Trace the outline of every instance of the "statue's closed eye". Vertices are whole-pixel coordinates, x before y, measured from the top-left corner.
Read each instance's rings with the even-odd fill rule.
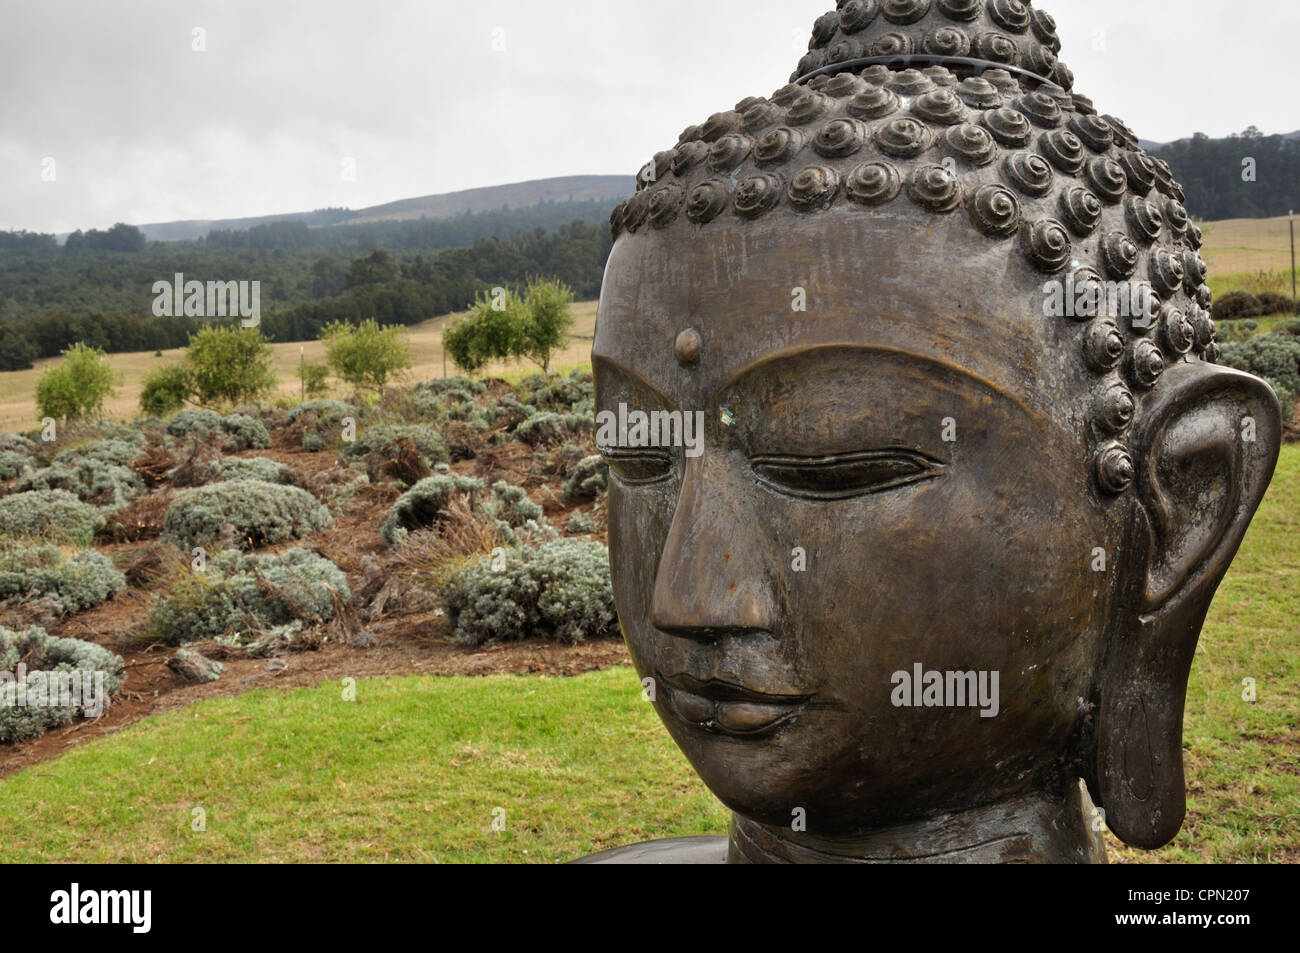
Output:
[[[654,483],[666,478],[672,473],[672,459],[666,450],[655,448],[624,448],[602,447],[598,450],[609,465],[612,474],[621,482],[628,485],[642,485]]]
[[[760,482],[776,491],[801,498],[824,500],[839,500],[877,492],[936,477],[943,471],[943,465],[928,457],[913,451],[892,449],[813,457],[770,455],[752,457],[751,462]]]

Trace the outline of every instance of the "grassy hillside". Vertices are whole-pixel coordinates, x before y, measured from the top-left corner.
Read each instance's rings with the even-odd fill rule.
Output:
[[[244,230],[281,221],[302,221],[314,226],[343,222],[353,225],[385,221],[433,220],[493,212],[506,208],[519,210],[532,208],[542,203],[559,203],[593,201],[608,202],[611,206],[635,190],[635,177],[628,175],[576,175],[500,185],[403,199],[354,210],[336,209],[214,220],[185,220],[161,223],[146,223],[138,226],[150,240],[187,240],[203,237],[212,229]]]
[[[531,181],[400,200],[358,210],[356,217],[349,220],[350,225],[384,221],[404,221],[422,218],[436,219],[495,211],[505,207],[518,209],[531,207],[544,202],[559,202],[599,200],[613,204],[620,201],[635,189],[635,177],[624,175],[581,175]]]

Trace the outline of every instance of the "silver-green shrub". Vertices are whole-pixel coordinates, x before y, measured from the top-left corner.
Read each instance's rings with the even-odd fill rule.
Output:
[[[74,613],[97,605],[111,598],[125,587],[125,578],[106,556],[89,549],[68,553],[55,545],[42,544],[29,547],[14,545],[0,550],[0,602],[30,598],[48,597],[63,613]]]
[[[491,486],[495,500],[488,503],[488,512],[495,517],[503,520],[513,527],[519,527],[531,520],[540,520],[543,514],[543,508],[529,499],[524,488],[502,481],[497,481]]]
[[[532,405],[544,412],[551,412],[594,416],[594,388],[592,375],[574,370],[567,377],[553,372],[548,374],[536,373],[525,376],[518,385],[519,399],[526,404]]]
[[[92,707],[102,709],[124,683],[123,658],[100,646],[78,639],[50,637],[40,626],[18,631],[0,625],[0,671],[8,676],[0,679],[0,742],[9,743],[33,739],[52,728],[70,724],[80,713],[99,714]],[[64,697],[62,692],[49,690],[59,683],[59,675],[75,673],[80,676],[84,687],[80,705],[73,703],[77,699]],[[91,686],[97,692],[96,673],[102,673],[103,698],[92,698]],[[22,687],[17,683],[20,670],[23,677]]]
[[[566,528],[569,533],[577,535],[590,534],[595,532],[597,528],[595,521],[589,514],[579,510],[575,510],[570,516]]]
[[[304,637],[302,620],[295,620],[289,623],[281,624],[272,627],[263,634],[249,640],[239,639],[238,644],[244,645],[249,656],[257,658],[270,657],[295,648]]]
[[[145,491],[145,484],[135,472],[124,466],[106,462],[92,456],[69,462],[57,462],[50,466],[28,472],[15,486],[15,490],[21,492],[36,490],[64,490],[74,495],[80,500],[114,508],[122,507]]]
[[[141,446],[149,441],[139,424],[108,420],[97,425],[95,429],[98,439],[121,441]]]
[[[367,427],[357,433],[357,440],[346,443],[341,452],[342,457],[348,460],[359,459],[402,438],[409,439],[424,459],[426,466],[432,468],[436,463],[449,461],[449,454],[440,434],[432,427],[421,424],[382,424]]]
[[[116,438],[103,438],[65,449],[56,454],[52,461],[54,465],[73,465],[85,459],[113,465],[126,466],[139,455],[144,441],[143,435],[138,432],[133,432],[139,440]]]
[[[512,429],[539,412],[535,406],[522,403],[513,393],[505,393],[495,400],[490,402],[486,410],[486,415],[490,423],[503,425],[508,429]]]
[[[483,480],[447,473],[439,473],[419,481],[399,497],[380,526],[380,535],[391,545],[396,545],[412,530],[436,527],[448,505],[456,494],[468,497],[469,507],[474,519],[492,525],[504,543],[513,544],[522,540],[515,530],[522,530],[524,539],[541,540],[553,538],[558,534],[543,521],[543,508],[529,499],[525,489],[500,480],[492,485],[490,494],[483,495],[484,485]]]
[[[344,401],[332,399],[318,399],[303,402],[290,409],[287,414],[287,421],[291,424],[297,423],[300,417],[309,414],[313,415],[314,421],[310,427],[304,427],[302,435],[302,449],[312,452],[324,450],[331,435],[336,438],[341,431],[343,419],[351,417],[355,421],[359,415],[358,409],[353,405]]]
[[[203,440],[217,434],[221,428],[221,416],[212,411],[204,409],[184,409],[171,418],[166,425],[166,433],[173,437],[194,440]]]
[[[217,478],[222,481],[257,480],[273,483],[288,484],[293,482],[294,472],[290,467],[277,461],[262,457],[228,458],[222,461]]]
[[[299,488],[254,479],[210,484],[180,491],[173,500],[164,519],[162,537],[185,550],[223,540],[223,527],[230,527],[224,534],[232,545],[242,548],[271,544],[287,539],[300,538],[331,525],[333,521],[328,510],[311,494]]]
[[[13,452],[29,455],[36,449],[34,443],[23,435],[15,433],[0,433],[0,452]]]
[[[563,494],[566,499],[593,499],[607,490],[608,465],[600,454],[584,457],[575,464],[572,472],[563,487]]]
[[[334,399],[317,399],[306,401],[298,404],[288,410],[286,416],[290,423],[296,422],[298,418],[304,414],[309,413],[316,415],[318,420],[340,420],[348,416],[355,416],[358,412],[355,406],[345,401]]]
[[[294,482],[294,471],[289,467],[276,461],[261,457],[245,458],[230,457],[226,458],[215,457],[189,460],[168,471],[168,478],[173,480],[184,467],[187,486],[197,486],[224,481],[255,480],[287,484]]]
[[[486,383],[477,379],[461,375],[454,375],[449,377],[428,379],[415,385],[415,390],[433,394],[457,393],[466,395],[471,398],[486,391]]]
[[[182,648],[168,661],[168,667],[189,680],[204,683],[216,682],[225,670],[225,665],[220,661],[208,658],[193,650]]]
[[[518,640],[535,636],[568,643],[618,634],[606,548],[600,543],[567,539],[546,543],[537,549],[513,548],[507,552],[503,568],[494,568],[494,556],[483,557],[451,574],[443,586],[444,607],[457,642],[474,645]]]
[[[471,496],[484,488],[483,481],[476,478],[447,474],[438,474],[418,481],[397,499],[379,529],[380,534],[389,545],[394,545],[410,531],[435,525],[454,495],[458,494]]]
[[[226,450],[262,449],[270,446],[269,434],[264,424],[256,418],[243,414],[231,414],[223,417],[210,410],[202,409],[184,409],[170,419],[166,427],[166,433],[172,437],[200,442],[212,438],[217,439]]]
[[[498,534],[508,546],[530,542],[536,543],[555,538],[559,534],[543,519],[543,508],[529,499],[524,488],[500,480],[492,485],[492,496],[481,503],[480,512],[492,521]]]
[[[309,624],[332,619],[336,597],[343,602],[351,597],[345,574],[330,559],[297,547],[282,554],[261,556],[224,552],[208,562],[205,571],[187,574],[155,604],[150,617],[157,636],[175,645],[255,629],[266,629],[300,620]]]
[[[442,421],[467,420],[479,409],[475,399],[487,389],[483,382],[461,376],[446,378],[436,378],[419,383],[407,394],[407,403],[410,413],[420,417],[432,417]]]
[[[84,546],[90,545],[96,532],[104,527],[106,518],[100,509],[80,500],[73,494],[64,490],[54,489],[13,493],[0,499],[0,537],[44,539],[51,541],[65,541]]]
[[[556,539],[560,534],[548,523],[544,520],[528,520],[517,527],[513,527],[504,520],[497,519],[494,523],[495,528],[505,545],[533,546]]]
[[[221,422],[223,444],[226,449],[236,451],[241,450],[270,448],[271,442],[267,428],[261,420],[244,414],[237,413],[225,416]]]
[[[20,476],[32,469],[33,465],[31,459],[27,454],[10,450],[0,450],[0,480],[9,480]]]
[[[532,445],[558,442],[571,439],[594,430],[594,414],[562,414],[551,412],[542,412],[527,418],[513,431],[517,438]]]

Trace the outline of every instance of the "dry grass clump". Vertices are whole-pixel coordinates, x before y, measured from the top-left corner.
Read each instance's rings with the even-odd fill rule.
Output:
[[[180,462],[175,456],[160,446],[151,444],[145,447],[138,456],[131,461],[129,467],[138,474],[148,488],[153,489],[168,483],[170,473]]]
[[[127,567],[124,572],[127,583],[131,587],[149,590],[160,588],[168,581],[191,569],[189,563],[179,549],[169,543],[157,542],[141,552]]]
[[[138,542],[157,538],[161,535],[167,511],[175,494],[171,487],[140,496],[125,507],[110,514],[107,518],[106,526],[99,532],[99,538],[116,543]]]

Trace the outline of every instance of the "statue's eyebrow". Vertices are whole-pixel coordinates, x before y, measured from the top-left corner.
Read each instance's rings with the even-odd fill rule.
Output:
[[[654,395],[662,402],[665,407],[674,407],[675,405],[669,397],[635,370],[623,364],[613,357],[593,353],[592,358],[593,371],[599,370],[611,372],[626,379]]]
[[[795,347],[769,353],[740,369],[718,388],[710,399],[715,403],[721,399],[727,390],[738,385],[746,376],[768,368],[772,365],[822,351],[836,352],[853,351],[889,355],[924,364],[937,369],[959,375],[1008,400],[1030,417],[1037,415],[1024,401],[1020,395],[987,378],[975,373],[962,365],[905,349],[878,345],[843,343]]]

